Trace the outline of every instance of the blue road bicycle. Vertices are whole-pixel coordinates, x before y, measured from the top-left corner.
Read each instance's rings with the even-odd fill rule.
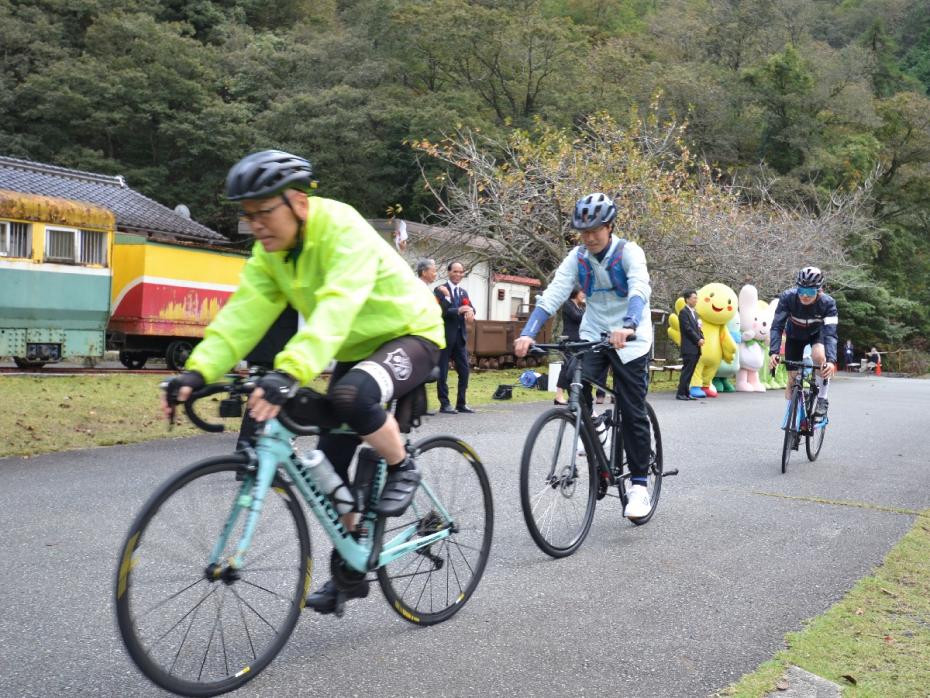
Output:
[[[821,420],[814,419],[813,415],[819,390],[814,379],[814,373],[810,362],[785,360],[786,369],[796,372],[792,383],[789,401],[783,421],[782,427],[784,434],[781,464],[782,473],[786,473],[792,452],[799,450],[801,437],[805,439],[805,448],[808,459],[812,462],[816,460],[820,452],[829,420],[825,418]]]
[[[473,594],[485,568],[492,539],[493,511],[490,486],[483,465],[471,447],[453,436],[434,436],[406,446],[424,478],[411,505],[402,516],[388,519],[373,512],[386,478],[386,464],[369,448],[370,482],[355,491],[362,517],[355,534],[348,533],[331,501],[317,483],[310,462],[295,451],[294,436],[350,432],[331,422],[326,397],[303,389],[275,419],[268,421],[252,449],[198,461],[168,479],[143,506],[128,532],[120,554],[114,592],[118,627],[127,651],[142,673],[157,685],[180,695],[211,696],[237,689],[261,672],[283,647],[297,623],[313,580],[310,534],[300,500],[304,501],[332,542],[331,574],[338,587],[346,592],[373,573],[390,605],[404,620],[421,625],[437,624],[453,616]],[[204,387],[183,405],[192,422],[205,431],[223,431],[223,425],[206,422],[193,409],[194,402],[223,392],[229,395],[220,404],[221,417],[241,416],[243,398],[254,388],[254,381],[237,377],[226,383]],[[395,404],[395,414],[406,434],[425,410],[425,384]]]

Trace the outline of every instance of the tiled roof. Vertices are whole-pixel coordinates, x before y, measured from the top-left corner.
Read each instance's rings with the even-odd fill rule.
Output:
[[[499,250],[502,246],[496,241],[485,237],[473,236],[464,239],[460,233],[449,228],[429,225],[410,221],[406,221],[407,233],[412,237],[426,238],[439,243],[460,245],[480,250]],[[380,233],[393,234],[394,224],[392,219],[369,219],[369,223]]]
[[[131,189],[121,176],[109,176],[0,156],[0,189],[80,201],[98,205],[110,209],[115,214],[118,229],[132,232],[151,233],[192,240],[208,242],[221,242],[227,240],[224,236]]]

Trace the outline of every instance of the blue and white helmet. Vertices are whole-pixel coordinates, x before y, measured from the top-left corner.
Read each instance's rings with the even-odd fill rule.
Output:
[[[572,218],[572,227],[577,230],[587,230],[611,223],[617,215],[617,209],[612,199],[600,192],[594,192],[580,199],[575,205]]]

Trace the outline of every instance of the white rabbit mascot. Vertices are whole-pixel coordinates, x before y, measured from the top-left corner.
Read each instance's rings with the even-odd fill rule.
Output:
[[[770,317],[768,304],[758,299],[758,290],[753,285],[744,285],[739,293],[739,308],[741,335],[742,340],[739,346],[739,368],[736,381],[736,390],[744,392],[764,392],[767,388],[760,382],[759,371],[765,370],[766,360],[768,356]]]

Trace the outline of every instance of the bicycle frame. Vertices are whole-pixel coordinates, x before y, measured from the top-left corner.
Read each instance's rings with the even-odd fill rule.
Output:
[[[798,403],[795,422],[790,428],[801,435],[812,435],[816,429],[823,429],[829,421],[827,420],[817,423],[809,419],[808,408],[808,403],[816,399],[819,389],[814,378],[814,369],[803,362],[786,362],[787,369],[794,372],[794,376],[791,389],[791,397],[788,402],[783,420],[783,429],[787,428],[793,402],[797,399]],[[806,429],[801,427],[806,423]]]
[[[575,469],[578,447],[577,438],[580,438],[580,430],[582,422],[589,435],[589,439],[594,446],[595,456],[599,471],[607,472],[610,486],[616,486],[624,476],[616,476],[618,455],[617,440],[620,436],[619,421],[616,417],[619,409],[619,397],[616,392],[592,380],[588,381],[594,390],[600,388],[614,397],[614,406],[609,412],[609,422],[611,451],[609,455],[605,453],[596,432],[593,422],[592,411],[583,404],[581,394],[583,386],[583,369],[580,357],[575,366],[569,395],[568,408],[576,417],[575,429],[576,441],[573,445],[571,467]],[[608,355],[612,363],[613,358]]]
[[[382,458],[374,477],[368,504],[363,518],[365,533],[357,541],[346,529],[330,499],[319,487],[313,477],[313,469],[305,467],[303,461],[290,444],[295,435],[274,419],[268,421],[256,444],[254,474],[244,477],[242,486],[229,514],[222,532],[211,554],[210,564],[220,575],[220,558],[236,523],[245,512],[245,527],[234,554],[227,561],[231,570],[241,569],[259,520],[264,501],[278,471],[282,469],[295,485],[348,567],[360,573],[385,565],[409,553],[448,537],[454,521],[424,480],[420,486],[447,526],[442,529],[411,541],[419,528],[412,523],[386,543],[377,544],[383,529],[383,518],[379,526],[378,515],[372,511],[372,505],[377,503],[386,478],[387,467]],[[421,518],[414,502],[413,511]]]

